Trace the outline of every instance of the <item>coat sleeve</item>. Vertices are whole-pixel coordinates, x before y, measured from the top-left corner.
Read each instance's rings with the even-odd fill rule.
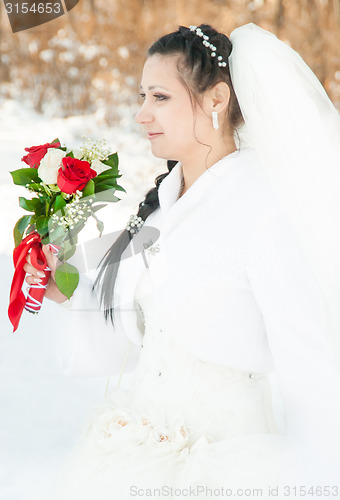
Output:
[[[85,273],[81,273],[79,284],[70,301],[63,303],[64,309],[68,309],[61,317],[65,318],[65,327],[61,329],[59,348],[59,356],[61,369],[66,376],[79,376],[98,377],[119,375],[122,369],[124,374],[134,371],[140,355],[141,345],[136,335],[133,339],[128,337],[121,320],[121,316],[115,306],[115,329],[110,320],[106,323],[103,312],[100,307],[96,295],[92,290],[93,279]],[[144,325],[140,322],[135,321],[136,330]],[[132,310],[127,312],[135,317],[137,312]],[[119,301],[119,295],[115,294],[115,299]],[[141,339],[143,333],[140,329],[139,334]]]
[[[252,226],[250,241],[245,257],[246,273],[255,298],[261,310],[280,388],[285,411],[285,433],[289,450],[285,464],[282,470],[283,479],[293,479],[299,484],[338,484],[340,467],[340,377],[339,368],[328,339],[326,310],[323,296],[287,216],[279,209],[268,206]]]
[[[158,237],[161,219],[160,214],[160,208],[149,215],[142,229],[132,240],[122,254],[114,291],[115,325],[114,330],[110,321],[106,323],[95,293],[91,291],[96,271],[84,272],[80,273],[80,282],[70,301],[64,302],[64,308],[69,309],[67,327],[63,329],[60,340],[60,362],[63,372],[70,376],[104,376],[119,375],[125,363],[124,373],[133,372],[139,360],[145,330],[145,326],[143,314],[138,304],[137,290],[139,281],[145,269],[145,264],[142,252],[143,243]],[[91,262],[90,269],[95,270],[102,254],[98,256],[98,248],[102,248],[97,244],[89,246],[86,255],[86,263]],[[74,259],[74,263],[78,269],[82,266],[81,252]]]

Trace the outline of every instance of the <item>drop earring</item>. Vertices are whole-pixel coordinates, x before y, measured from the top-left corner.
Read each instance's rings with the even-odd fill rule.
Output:
[[[218,116],[217,112],[215,111],[213,111],[212,114],[212,119],[213,127],[216,131],[217,130],[219,129]]]

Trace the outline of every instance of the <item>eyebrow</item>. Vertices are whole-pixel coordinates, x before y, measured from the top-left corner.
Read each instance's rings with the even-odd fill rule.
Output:
[[[148,90],[154,90],[156,88],[161,88],[165,90],[169,90],[168,89],[160,85],[156,85],[154,86],[150,86],[149,85]],[[142,85],[140,85],[140,88],[143,89]]]

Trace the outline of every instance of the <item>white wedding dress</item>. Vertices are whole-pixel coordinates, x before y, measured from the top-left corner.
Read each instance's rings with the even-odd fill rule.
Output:
[[[150,496],[171,498],[212,497],[211,490],[216,490],[215,496],[288,497],[303,498],[305,489],[313,485],[335,487],[330,496],[335,496],[340,467],[339,453],[340,445],[340,378],[327,342],[323,298],[293,232],[263,176],[255,152],[249,147],[221,160],[201,175],[185,194],[179,198],[182,171],[178,163],[158,188],[160,207],[150,215],[142,230],[132,239],[135,252],[128,246],[121,259],[114,301],[121,322],[115,330],[105,324],[102,312],[87,293],[92,287],[85,279],[74,295],[71,316],[63,330],[70,345],[62,365],[69,374],[113,375],[119,373],[126,346],[130,348],[125,370],[133,375],[128,389],[115,388],[89,415],[77,444],[54,479],[47,500],[127,500],[134,496]],[[160,228],[158,243],[141,252],[153,228]],[[313,490],[320,499],[330,495],[326,492]],[[276,410],[282,401],[282,414]]]
[[[140,312],[145,323],[145,334],[139,362],[128,389],[115,389],[94,411],[84,426],[83,434],[55,480],[49,499],[68,500],[94,500],[130,499],[138,494],[147,495],[158,487],[166,498],[186,498],[189,493],[206,498],[211,494],[207,488],[234,491],[238,489],[262,488],[261,498],[267,498],[268,488],[278,484],[284,438],[278,433],[272,410],[271,391],[268,374],[242,371],[203,361],[186,351],[164,330],[159,328],[147,268],[139,280],[137,288]]]

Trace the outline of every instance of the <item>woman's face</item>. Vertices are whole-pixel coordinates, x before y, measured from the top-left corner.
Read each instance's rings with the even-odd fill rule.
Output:
[[[200,145],[197,141],[205,142],[211,129],[211,119],[197,106],[197,112],[193,110],[189,94],[180,80],[177,68],[178,56],[162,56],[157,54],[148,58],[144,66],[141,84],[141,96],[144,101],[142,106],[135,118],[137,123],[145,126],[151,145],[152,152],[156,157],[180,161],[183,163],[191,158],[194,150],[197,155],[197,149]]]

